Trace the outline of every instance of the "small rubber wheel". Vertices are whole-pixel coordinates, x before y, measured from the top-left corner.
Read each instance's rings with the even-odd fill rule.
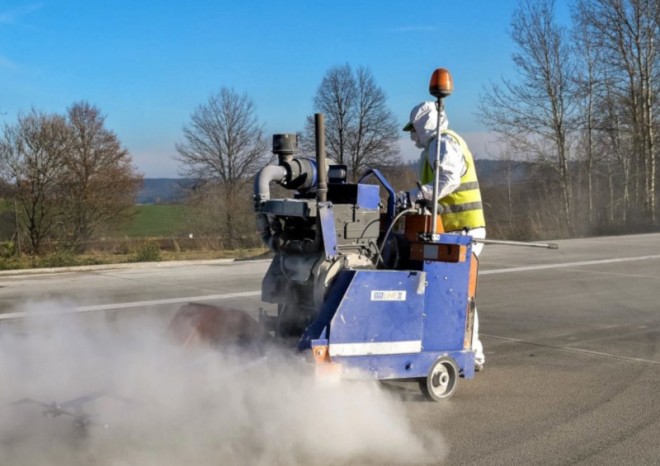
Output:
[[[452,396],[456,389],[458,381],[458,368],[454,360],[448,357],[441,357],[435,361],[431,368],[427,377],[419,380],[420,389],[423,395],[430,401],[440,401],[448,398]]]

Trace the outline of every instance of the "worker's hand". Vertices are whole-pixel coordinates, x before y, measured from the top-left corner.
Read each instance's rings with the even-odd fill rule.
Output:
[[[418,187],[412,189],[408,192],[410,201],[415,202],[426,200],[428,201],[432,200],[433,195],[433,191],[431,187],[427,185],[422,185],[418,184]]]
[[[428,200],[423,198],[415,200],[415,206],[419,211],[423,212],[427,212],[430,214],[432,211],[433,206],[432,205],[432,200]]]
[[[401,211],[411,206],[411,202],[410,197],[408,192],[402,191],[396,194],[396,207],[398,211]]]

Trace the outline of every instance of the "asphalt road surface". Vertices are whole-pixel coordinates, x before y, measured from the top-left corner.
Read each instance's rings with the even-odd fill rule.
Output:
[[[405,400],[405,409],[416,432],[441,432],[450,448],[445,464],[522,465],[533,464],[636,465],[660,463],[660,234],[641,235],[579,239],[559,241],[560,250],[488,245],[481,256],[478,297],[482,339],[486,355],[486,369],[471,380],[461,380],[453,398],[439,403],[424,402],[415,387],[399,386],[390,387]],[[19,326],[29,302],[70,302],[70,309],[96,322],[115,322],[124,316],[146,313],[161,316],[164,324],[183,302],[195,301],[221,304],[253,311],[268,306],[260,302],[260,281],[268,265],[268,261],[220,262],[148,265],[55,273],[0,274],[0,326]]]

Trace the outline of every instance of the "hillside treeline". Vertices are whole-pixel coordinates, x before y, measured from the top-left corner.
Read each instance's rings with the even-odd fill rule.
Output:
[[[500,137],[503,159],[534,162],[534,173],[527,184],[509,186],[509,190],[497,196],[497,204],[508,205],[510,216],[495,216],[497,222],[509,223],[514,231],[524,227],[514,220],[519,217],[533,229],[559,236],[596,233],[602,231],[637,231],[655,228],[658,222],[657,185],[658,135],[659,131],[658,100],[660,65],[658,46],[660,35],[660,2],[644,0],[576,0],[573,4],[570,26],[558,23],[554,0],[522,0],[511,19],[511,34],[516,47],[513,59],[516,77],[489,85],[481,97],[480,116]]]

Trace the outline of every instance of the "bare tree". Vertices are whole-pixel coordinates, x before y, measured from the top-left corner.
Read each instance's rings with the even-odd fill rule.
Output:
[[[325,117],[326,133],[325,143],[328,155],[338,163],[349,165],[350,155],[349,143],[350,139],[349,133],[355,124],[355,110],[357,89],[351,66],[347,65],[332,67],[325,75],[314,99],[314,111],[323,113]],[[311,115],[307,120],[307,125],[303,141],[303,145],[308,147],[314,140],[313,130],[315,124]]]
[[[511,23],[512,37],[519,50],[512,56],[519,79],[515,81],[504,81],[502,86],[493,85],[486,97],[482,98],[479,112],[480,118],[517,147],[521,147],[536,160],[555,159],[552,165],[556,170],[562,200],[561,207],[562,219],[570,234],[572,230],[572,206],[571,183],[569,168],[569,144],[568,137],[571,118],[575,110],[572,85],[573,65],[565,30],[555,23],[555,0],[522,0],[514,13]]]
[[[324,77],[314,99],[315,112],[324,113],[326,120],[326,142],[328,156],[341,164],[347,165],[352,178],[356,179],[365,168],[390,166],[401,162],[396,143],[398,139],[398,128],[396,120],[386,104],[386,94],[376,83],[371,72],[366,68],[360,67],[354,72],[349,64],[332,67]],[[304,146],[309,150],[313,139],[313,119],[309,116],[303,141]]]
[[[187,198],[186,223],[197,239],[206,238],[210,246],[220,248],[253,247],[261,244],[261,238],[256,234],[253,205],[249,200],[252,196],[252,186],[247,184],[239,184],[232,196],[237,201],[230,205],[217,200],[227,199],[226,187],[216,183],[197,186],[189,192]],[[228,214],[227,210],[231,210],[231,232],[229,232],[226,220]]]
[[[578,64],[578,68],[575,77],[577,85],[577,91],[579,106],[579,118],[582,135],[584,156],[586,164],[587,186],[587,200],[588,220],[590,225],[594,224],[595,213],[594,196],[594,176],[596,157],[594,148],[597,125],[597,114],[596,109],[604,83],[601,54],[587,28],[581,20],[585,13],[581,11],[583,6],[578,4],[573,19],[574,25],[573,36]]]
[[[67,110],[67,121],[71,136],[69,149],[64,160],[66,170],[62,182],[62,187],[64,194],[62,201],[62,215],[67,233],[67,238],[74,246],[79,247],[101,230],[121,224],[128,216],[142,182],[142,177],[132,165],[132,160],[127,150],[123,148],[116,134],[105,127],[105,117],[98,108],[84,101],[75,103]]]
[[[393,114],[386,106],[386,96],[383,90],[377,86],[371,72],[362,66],[356,70],[357,100],[356,112],[357,114],[355,130],[352,135],[351,147],[352,163],[351,169],[353,173],[357,174],[370,166],[376,167],[392,165],[400,162],[397,144],[399,130],[397,122]]]
[[[652,225],[656,223],[656,159],[655,128],[658,124],[655,109],[657,105],[656,95],[659,90],[658,78],[660,73],[660,55],[656,44],[660,38],[660,3],[656,0],[579,0],[580,21],[601,51],[603,59],[614,77],[611,96],[616,98],[616,104],[620,109],[623,123],[629,126],[632,133],[633,149],[630,155],[632,159],[632,168],[631,173],[636,204],[643,205],[642,216],[649,219]]]
[[[190,123],[183,128],[184,142],[175,144],[179,155],[177,159],[182,165],[181,174],[196,181],[196,185],[217,184],[221,189],[226,231],[230,238],[235,237],[234,214],[236,206],[245,203],[245,199],[238,196],[240,186],[250,182],[253,175],[265,163],[269,147],[263,128],[258,122],[254,105],[246,94],[240,95],[230,89],[222,88],[219,93],[212,95],[205,104],[201,105],[192,113]]]
[[[59,211],[57,203],[61,181],[64,171],[64,161],[71,141],[70,131],[63,116],[42,113],[32,109],[30,113],[19,116],[16,125],[5,125],[0,146],[0,176],[15,187],[14,194],[21,208],[21,228],[29,238],[30,253],[39,254],[44,240],[50,234],[58,219]]]
[[[598,109],[601,116],[600,130],[597,134],[596,144],[597,150],[608,156],[607,165],[607,184],[608,188],[607,195],[609,207],[608,221],[614,224],[619,214],[621,222],[625,225],[628,220],[631,203],[631,177],[634,148],[634,140],[629,124],[623,124],[624,120],[614,86],[616,80],[607,78],[605,82],[605,92],[600,100]]]

